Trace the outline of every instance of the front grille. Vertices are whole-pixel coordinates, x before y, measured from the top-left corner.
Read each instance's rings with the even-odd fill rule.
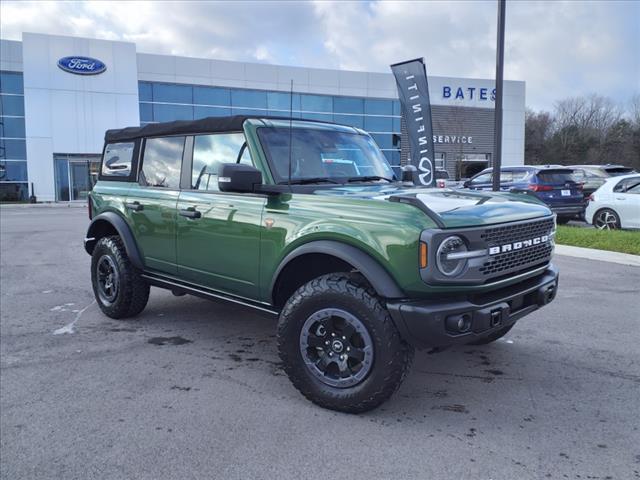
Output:
[[[553,249],[552,243],[543,243],[519,249],[501,253],[489,257],[478,270],[484,275],[493,277],[504,272],[512,272],[547,263],[550,259]],[[500,246],[548,235],[553,231],[554,225],[553,217],[541,220],[507,225],[486,229],[480,237],[486,242],[487,247]]]
[[[492,257],[481,266],[479,271],[486,275],[493,275],[507,270],[511,270],[520,267],[526,267],[538,264],[545,263],[550,257],[552,250],[552,246],[546,243],[519,250],[496,255]]]
[[[547,218],[545,219],[524,223],[520,223],[512,225],[507,225],[486,229],[480,237],[490,246],[505,244],[549,234],[553,230],[554,224],[553,218]]]

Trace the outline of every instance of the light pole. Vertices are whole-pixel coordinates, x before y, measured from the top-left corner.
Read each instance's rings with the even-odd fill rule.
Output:
[[[493,173],[493,191],[500,191],[500,170],[502,162],[502,120],[503,114],[502,110],[503,98],[503,78],[504,56],[505,11],[506,0],[498,0],[497,29],[496,73],[496,92],[494,116],[495,122]]]

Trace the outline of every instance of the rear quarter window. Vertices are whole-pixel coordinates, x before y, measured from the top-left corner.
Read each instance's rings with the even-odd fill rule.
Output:
[[[123,180],[127,177],[131,177],[133,156],[135,146],[135,142],[108,143],[105,149],[102,161],[101,176],[106,179]]]

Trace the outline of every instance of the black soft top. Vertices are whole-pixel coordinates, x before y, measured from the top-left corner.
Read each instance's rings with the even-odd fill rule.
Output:
[[[139,127],[128,127],[120,129],[115,129],[107,130],[105,134],[105,142],[110,143],[134,140],[139,138],[148,137],[187,134],[208,133],[237,132],[242,131],[244,121],[251,118],[257,119],[274,120],[290,120],[290,117],[245,115],[234,115],[236,116],[215,117],[211,117],[195,120],[187,120],[159,123],[154,123]],[[333,123],[331,122],[311,120],[296,118],[292,121],[304,121],[322,123]]]

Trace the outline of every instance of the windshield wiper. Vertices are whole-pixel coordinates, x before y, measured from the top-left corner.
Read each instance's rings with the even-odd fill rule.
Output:
[[[385,180],[391,184],[394,180],[386,177],[371,175],[373,176],[368,176],[352,177],[347,180],[348,183],[359,182],[363,182],[379,180]]]
[[[289,182],[293,185],[300,185],[318,183],[325,183],[340,184],[342,183],[337,181],[326,177],[313,177],[309,178],[305,178],[293,179]],[[284,185],[289,183],[288,181],[283,181],[278,183]]]

